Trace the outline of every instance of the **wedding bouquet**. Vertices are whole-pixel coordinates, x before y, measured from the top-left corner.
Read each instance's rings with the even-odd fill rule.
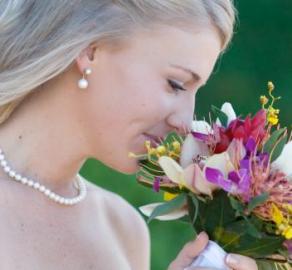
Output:
[[[256,259],[259,269],[291,269],[290,259],[292,255],[292,142],[286,127],[279,127],[279,110],[275,108],[275,102],[280,98],[273,95],[274,85],[269,81],[268,86],[268,97],[262,95],[260,99],[262,107],[252,118],[249,114],[245,119],[236,115],[230,103],[223,104],[221,110],[212,105],[212,112],[215,117],[215,122],[210,115],[210,122],[193,120],[192,129],[183,136],[172,132],[164,138],[153,137],[144,143],[148,153],[140,155],[129,153],[131,157],[139,158],[140,170],[137,175],[138,182],[152,189],[156,192],[164,191],[164,202],[151,204],[140,207],[141,212],[149,217],[148,222],[154,219],[165,220],[172,220],[177,219],[192,224],[195,232],[204,230],[208,233],[211,240],[206,250],[195,260],[193,265],[218,268],[227,269],[224,265],[224,257],[225,251],[238,253]]]

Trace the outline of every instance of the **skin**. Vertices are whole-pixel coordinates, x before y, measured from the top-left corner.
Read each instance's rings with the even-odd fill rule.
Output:
[[[144,152],[143,144],[146,138],[143,134],[164,135],[173,129],[181,132],[190,127],[193,116],[196,92],[209,78],[221,49],[221,42],[216,30],[211,27],[186,31],[177,28],[165,27],[149,32],[135,33],[129,40],[118,47],[99,46],[92,44],[81,53],[74,63],[61,75],[44,84],[25,99],[7,121],[0,126],[0,139],[6,158],[13,168],[24,176],[37,180],[60,195],[70,197],[77,195],[72,183],[87,158],[92,157],[125,174],[137,172],[137,160],[128,158],[128,152]],[[42,194],[13,181],[0,170],[0,194],[1,211],[0,234],[5,236],[0,243],[1,269],[137,269],[145,270],[149,268],[149,233],[145,222],[135,209],[119,196],[101,189],[87,182],[89,192],[85,200],[74,206],[61,206],[48,199]],[[188,243],[169,266],[169,270],[181,270],[188,266],[205,246],[208,238],[204,234],[199,240]],[[257,269],[252,260],[241,256],[237,265],[232,268],[239,270],[252,270]],[[82,76],[83,69],[92,68],[92,74],[88,75],[89,87],[83,91],[78,88],[77,82]],[[176,80],[188,91],[174,91],[168,83],[167,79]],[[174,65],[190,69],[197,74],[196,78]],[[139,248],[135,241],[139,234]],[[19,254],[16,261],[13,254]]]

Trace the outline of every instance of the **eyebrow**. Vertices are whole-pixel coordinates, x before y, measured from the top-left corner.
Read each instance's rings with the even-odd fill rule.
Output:
[[[188,68],[182,66],[171,64],[172,67],[184,70],[186,72],[190,73],[195,81],[201,81],[201,79],[200,75],[199,75],[195,72]]]

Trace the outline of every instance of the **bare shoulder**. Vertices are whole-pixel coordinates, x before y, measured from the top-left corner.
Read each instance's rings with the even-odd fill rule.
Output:
[[[146,223],[140,213],[128,202],[123,198],[117,194],[99,187],[85,179],[84,179],[87,185],[90,196],[90,201],[93,200],[95,205],[100,209],[102,208],[103,214],[116,237],[123,247],[124,251],[134,267],[133,269],[147,270],[150,269],[150,234]]]
[[[139,231],[142,235],[149,235],[148,228],[146,223],[140,213],[136,210],[134,206],[133,206],[121,196],[113,192],[104,189],[85,179],[84,179],[93,198],[100,207],[101,203],[107,213],[113,220],[118,221],[120,226],[122,225],[126,228],[130,228],[131,230],[135,229]]]
[[[139,238],[139,242],[144,245],[146,250],[149,249],[150,243],[150,238],[149,231],[147,225],[142,216],[132,205],[119,195],[110,191],[104,189],[96,185],[85,179],[84,179],[88,187],[88,190],[91,195],[91,199],[96,202],[97,205],[103,207],[104,212],[108,219],[113,225],[118,227],[119,232],[127,238],[128,242],[132,242],[137,246],[137,237]]]

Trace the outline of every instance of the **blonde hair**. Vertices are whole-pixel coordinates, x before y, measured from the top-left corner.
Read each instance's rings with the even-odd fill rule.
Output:
[[[66,70],[74,61],[83,49],[93,42],[106,42],[111,43],[127,38],[140,27],[149,28],[160,24],[177,26],[184,23],[187,27],[190,23],[200,26],[213,25],[217,29],[222,41],[222,51],[225,50],[232,36],[235,17],[235,11],[232,0],[154,0],[148,1],[140,0],[8,0],[0,0],[0,124],[4,122],[27,95],[42,84]]]

